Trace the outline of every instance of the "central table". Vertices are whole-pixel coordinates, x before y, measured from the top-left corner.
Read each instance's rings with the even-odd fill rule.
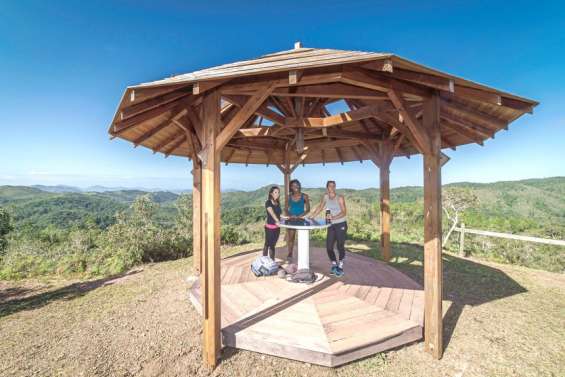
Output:
[[[323,229],[330,227],[332,224],[325,224],[325,220],[319,221],[312,219],[306,219],[304,220],[291,220],[281,221],[279,225],[282,228],[293,229],[297,230],[298,236],[298,243],[297,250],[298,254],[297,259],[297,271],[310,271],[310,261],[309,234],[310,230]]]

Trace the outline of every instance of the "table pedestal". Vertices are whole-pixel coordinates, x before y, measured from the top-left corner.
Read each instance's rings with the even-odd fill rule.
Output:
[[[309,270],[310,265],[309,260],[309,229],[298,229],[297,232],[298,243],[297,247],[298,251],[297,264],[297,270]]]

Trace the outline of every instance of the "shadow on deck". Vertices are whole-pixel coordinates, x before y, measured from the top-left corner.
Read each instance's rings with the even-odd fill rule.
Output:
[[[468,259],[444,253],[443,258],[443,288],[444,299],[452,302],[444,316],[444,327],[443,340],[444,348],[448,347],[450,341],[461,313],[466,305],[475,306],[526,292],[527,290],[501,270],[494,267],[478,263]],[[392,251],[393,257],[389,264],[409,276],[423,286],[423,246],[411,243],[392,243]],[[378,243],[370,242],[364,243],[359,241],[358,246],[349,247],[350,251],[375,258],[380,260],[380,248]]]

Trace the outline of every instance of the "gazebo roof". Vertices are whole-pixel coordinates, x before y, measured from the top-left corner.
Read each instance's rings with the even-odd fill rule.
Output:
[[[128,87],[125,92],[109,130],[112,137],[119,137],[164,154],[195,158],[202,132],[199,113],[203,95],[212,90],[219,90],[222,100],[222,121],[225,126],[238,117],[245,116],[239,129],[221,151],[222,161],[231,163],[282,164],[286,157],[292,164],[374,160],[387,145],[393,156],[407,156],[422,152],[426,147],[425,133],[421,132],[423,102],[435,92],[440,98],[440,124],[442,148],[451,148],[470,143],[481,144],[526,112],[531,112],[537,102],[431,69],[389,53],[379,53],[325,49],[303,48],[298,43],[295,49],[265,55],[255,59],[232,63]],[[248,103],[253,101],[262,103],[247,115],[244,111]],[[336,107],[341,113],[331,112]]]

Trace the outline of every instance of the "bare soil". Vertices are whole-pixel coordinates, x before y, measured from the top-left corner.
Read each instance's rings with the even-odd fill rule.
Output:
[[[0,282],[0,376],[309,376],[565,376],[565,276],[558,274],[461,258],[446,253],[444,260],[445,294],[445,353],[442,360],[436,361],[423,351],[421,342],[383,353],[334,369],[316,366],[240,350],[225,349],[222,363],[212,372],[201,367],[201,319],[187,299],[188,277],[192,275],[191,259],[147,265],[118,277],[86,281],[53,280],[41,281]],[[421,282],[421,246],[398,244],[393,249],[396,256],[393,265]],[[349,244],[351,250],[371,255],[377,253],[371,244]],[[232,254],[243,249],[226,250]]]

